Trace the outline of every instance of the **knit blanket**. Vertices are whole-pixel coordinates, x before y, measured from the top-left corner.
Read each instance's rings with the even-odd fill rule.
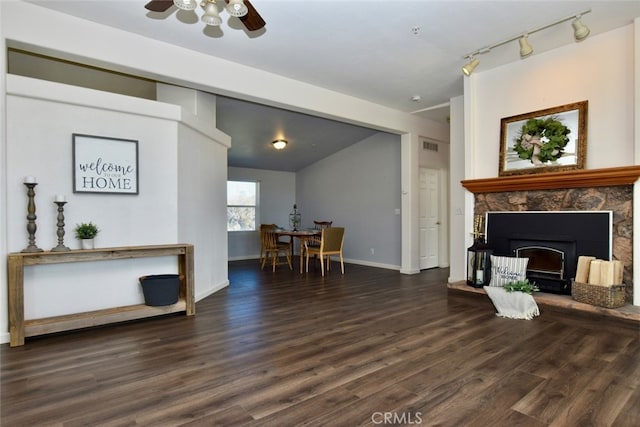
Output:
[[[525,319],[530,320],[539,315],[539,309],[532,295],[522,292],[517,291],[513,292],[508,292],[502,287],[485,286],[484,289],[491,300],[497,311],[496,315],[502,317],[517,319]]]

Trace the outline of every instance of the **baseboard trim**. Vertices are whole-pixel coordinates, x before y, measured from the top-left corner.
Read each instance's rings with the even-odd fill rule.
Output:
[[[225,288],[229,286],[229,281],[227,280],[202,293],[197,294],[195,297],[196,302],[201,300]]]

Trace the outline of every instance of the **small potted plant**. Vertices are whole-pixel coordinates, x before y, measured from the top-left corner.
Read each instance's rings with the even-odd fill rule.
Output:
[[[94,239],[100,230],[97,225],[96,225],[91,222],[86,223],[81,223],[76,225],[75,230],[76,237],[80,240],[82,249],[94,249]]]

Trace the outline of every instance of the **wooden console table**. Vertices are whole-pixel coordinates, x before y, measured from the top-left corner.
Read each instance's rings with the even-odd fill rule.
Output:
[[[10,336],[10,347],[24,345],[25,337],[106,324],[184,311],[189,315],[195,315],[194,282],[194,246],[189,244],[171,244],[143,246],[107,248],[84,250],[74,250],[62,252],[14,253],[8,254],[8,301]],[[29,320],[24,320],[24,267],[35,265],[127,259],[164,256],[178,256],[178,275],[185,277],[181,282],[179,299],[177,303],[169,306],[152,307],[143,304],[111,308],[87,312]]]

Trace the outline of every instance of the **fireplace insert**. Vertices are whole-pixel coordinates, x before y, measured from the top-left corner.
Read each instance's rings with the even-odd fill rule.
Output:
[[[541,291],[571,295],[571,282],[575,277],[578,257],[583,255],[610,260],[612,247],[612,211],[606,211],[525,211],[523,212],[490,212],[486,214],[486,229],[487,243],[495,255],[524,257],[529,258],[527,270],[527,278],[538,285]]]

